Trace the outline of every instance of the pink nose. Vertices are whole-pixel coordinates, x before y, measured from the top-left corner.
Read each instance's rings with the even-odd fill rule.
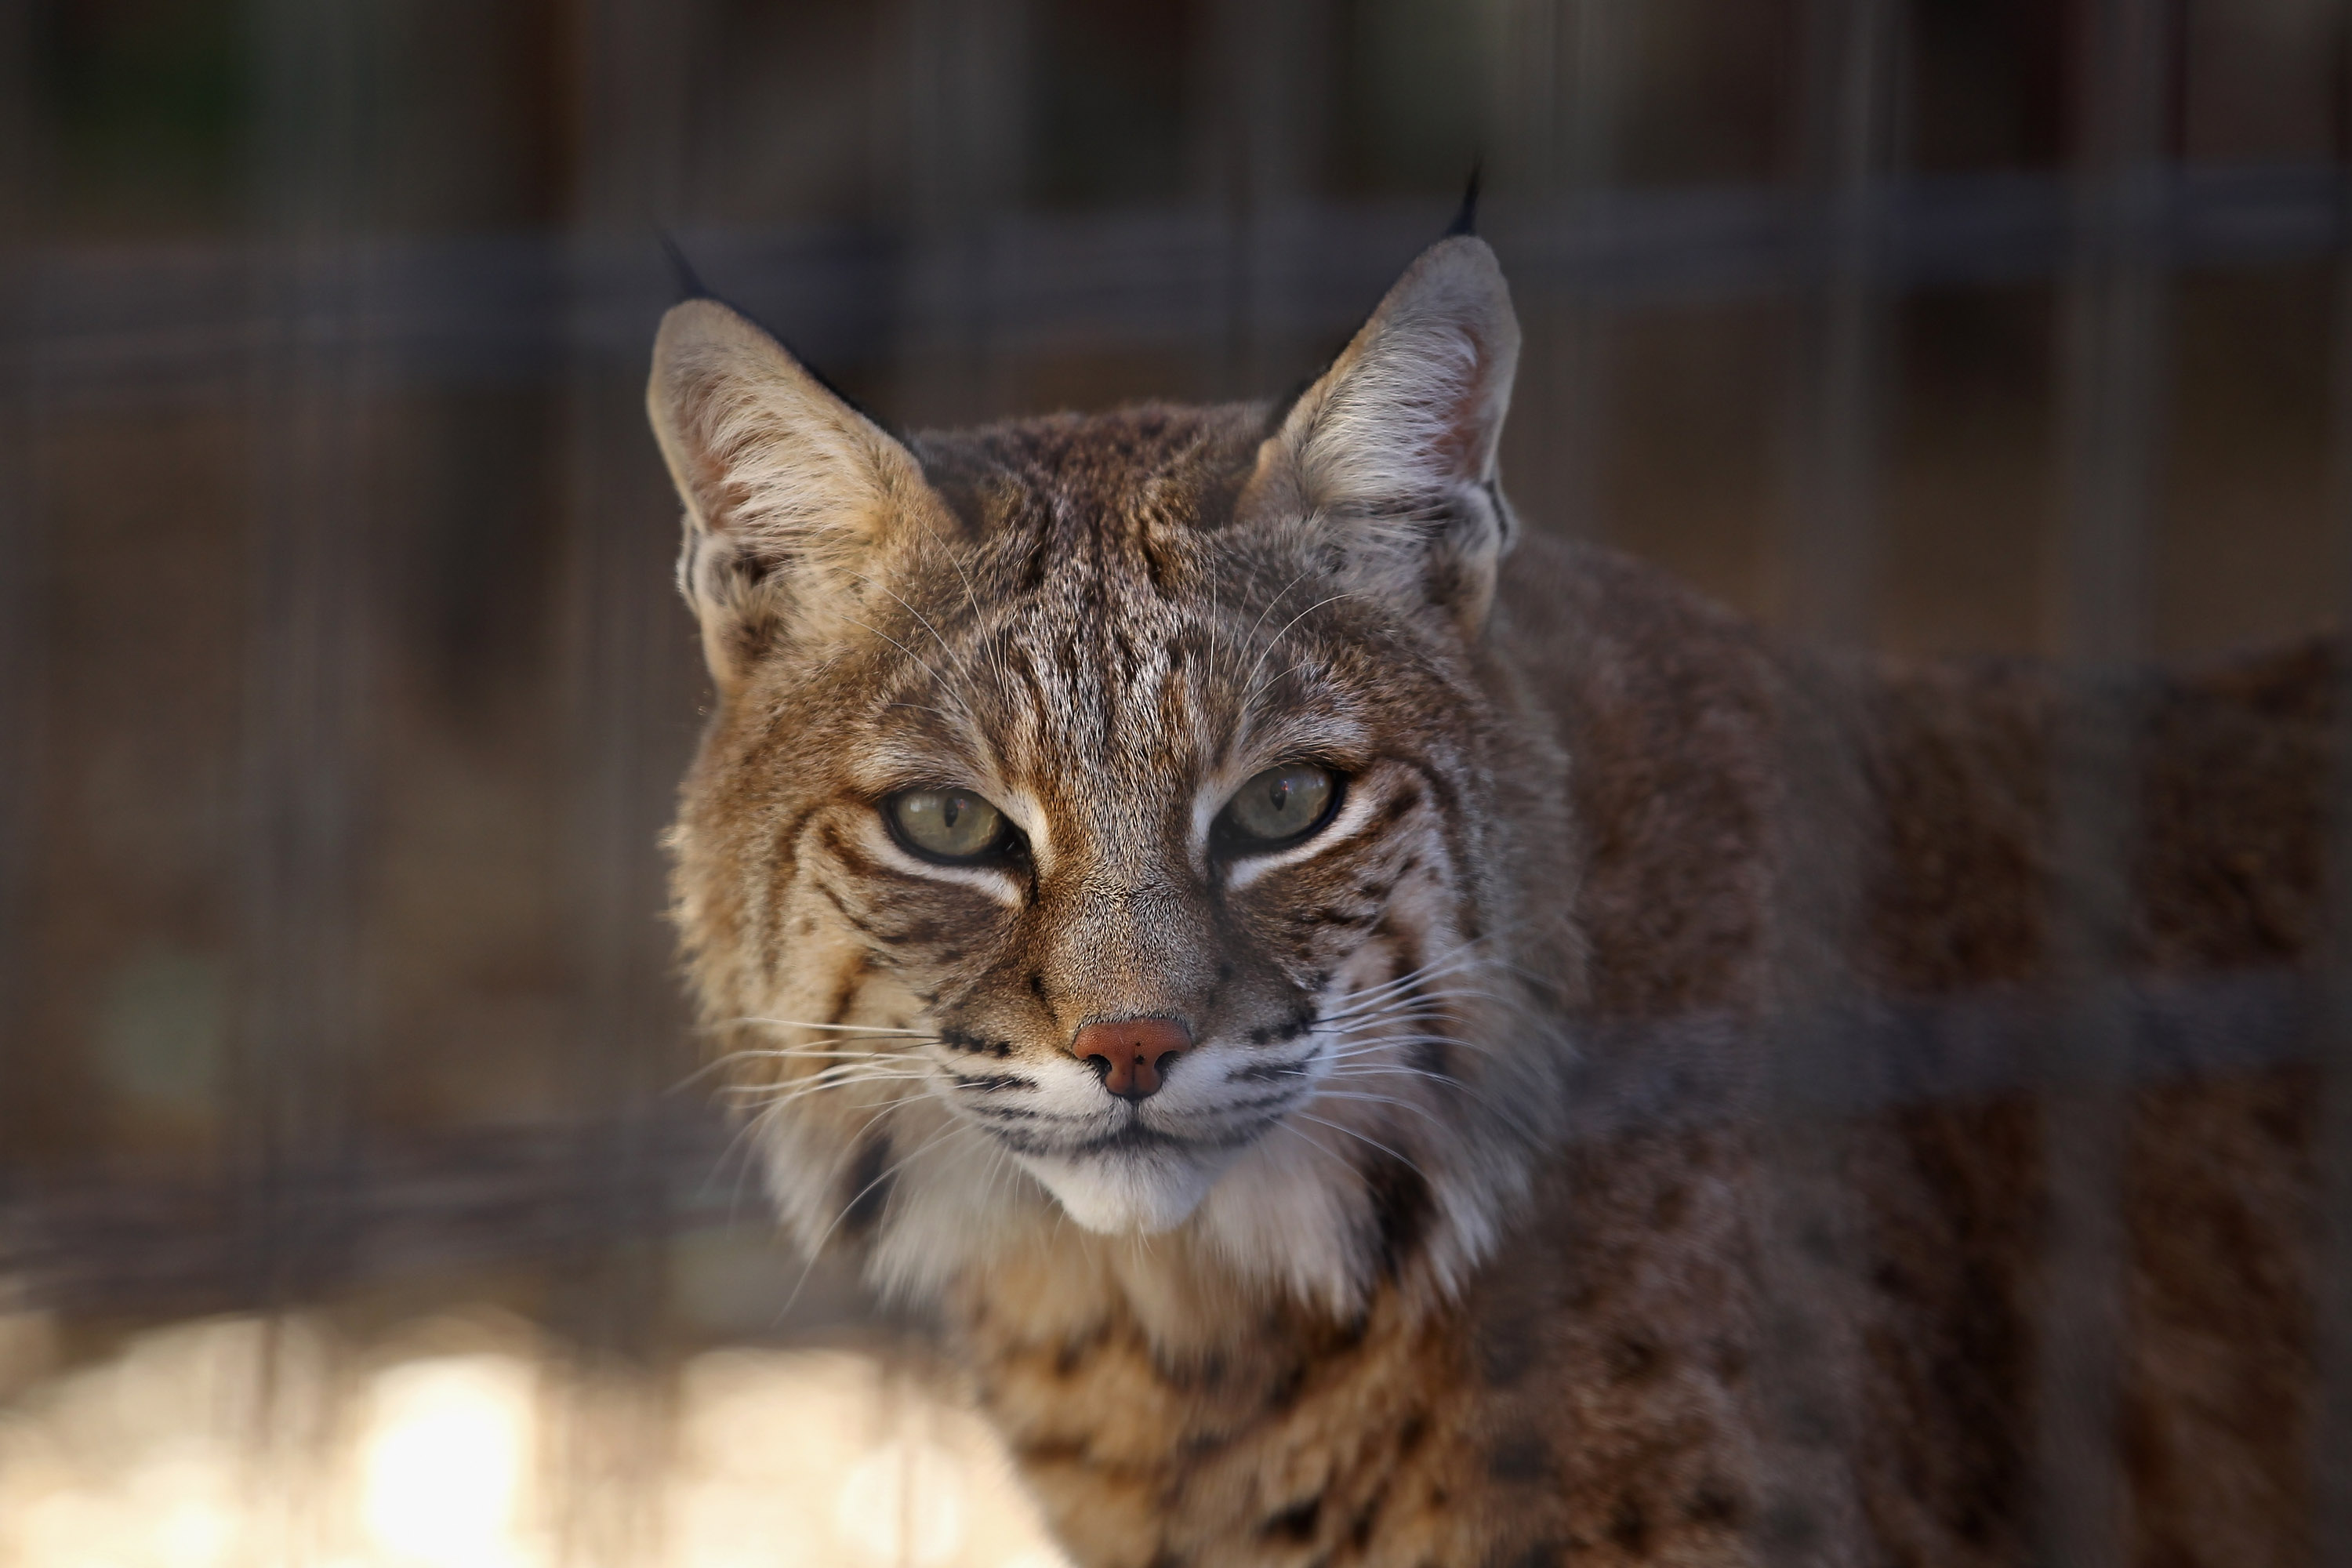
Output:
[[[1088,1024],[1080,1029],[1072,1042],[1071,1053],[1082,1061],[1097,1060],[1103,1063],[1103,1083],[1110,1093],[1138,1101],[1159,1091],[1167,1064],[1192,1045],[1189,1029],[1182,1022],[1163,1018],[1144,1017]]]

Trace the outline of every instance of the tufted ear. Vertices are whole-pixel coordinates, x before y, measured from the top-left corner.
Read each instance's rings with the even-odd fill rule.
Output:
[[[1491,602],[1496,569],[1517,527],[1496,483],[1498,448],[1521,337],[1500,268],[1486,242],[1465,233],[1443,239],[1418,257],[1324,374],[1297,399],[1262,446],[1241,504],[1245,515],[1310,519],[1335,531],[1357,590],[1449,611],[1468,633],[1478,629]]]
[[[646,401],[651,422],[686,510],[678,585],[701,623],[706,656],[722,694],[739,688],[751,664],[772,646],[819,644],[838,636],[858,617],[871,581],[885,574],[892,555],[909,540],[952,525],[908,449],[818,380],[762,329],[719,301],[697,298],[670,309],[656,337]]]

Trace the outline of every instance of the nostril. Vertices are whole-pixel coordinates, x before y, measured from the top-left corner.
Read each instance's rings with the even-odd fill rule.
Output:
[[[1093,1066],[1109,1092],[1132,1100],[1147,1098],[1160,1090],[1170,1064],[1192,1044],[1189,1029],[1181,1021],[1166,1018],[1131,1018],[1091,1023],[1081,1028],[1072,1041],[1072,1054]]]

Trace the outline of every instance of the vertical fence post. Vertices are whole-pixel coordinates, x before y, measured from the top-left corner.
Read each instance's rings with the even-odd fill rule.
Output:
[[[1642,8],[1624,0],[1518,0],[1507,14],[1498,73],[1500,144],[1495,154],[1499,194],[1519,197],[1521,226],[1559,257],[1552,289],[1522,293],[1522,310],[1530,318],[1530,352],[1521,357],[1519,405],[1541,418],[1541,440],[1517,444],[1533,457],[1534,474],[1514,468],[1523,496],[1537,496],[1546,528],[1580,539],[1604,538],[1605,447],[1612,319],[1605,277],[1613,241],[1614,175],[1624,59]]]
[[[371,8],[266,0],[248,17],[257,100],[248,174],[253,184],[255,319],[263,325],[247,406],[256,504],[248,538],[251,596],[245,652],[240,826],[242,1021],[224,1085],[225,1157],[237,1197],[234,1285],[273,1311],[286,1310],[341,1271],[361,1152],[353,1087],[368,1046],[362,899],[369,849],[368,749],[375,518],[369,500],[363,242],[373,184]],[[299,1558],[320,1490],[325,1418],[278,1370],[285,1342],[273,1323],[262,1355],[257,1464],[273,1480],[245,1550],[257,1562]]]
[[[2067,496],[2062,537],[2059,647],[2069,676],[2050,740],[2055,822],[2050,967],[2061,996],[2039,1063],[2049,1246],[2039,1281],[2035,1556],[2052,1568],[2109,1568],[2122,1562],[2128,1506],[2114,1440],[2126,1327],[2125,1307],[2129,1241],[2124,1215],[2133,1037],[2124,973],[2134,897],[2131,866],[2138,828],[2136,742],[2141,715],[2134,662],[2146,653],[2147,540],[2152,516],[2160,403],[2164,115],[2173,47],[2166,0],[2085,0],[2074,83],[2078,117],[2075,210],[2062,309]]]
[[[646,429],[643,399],[652,331],[671,294],[656,232],[680,220],[688,167],[691,83],[703,7],[658,0],[577,0],[569,249],[570,323],[562,382],[566,649],[575,791],[569,804],[573,889],[571,1059],[562,1065],[573,1093],[572,1185],[582,1209],[557,1264],[551,1316],[571,1360],[548,1402],[546,1480],[554,1492],[559,1562],[624,1568],[656,1555],[659,1526],[654,1486],[668,1436],[656,1372],[667,1294],[668,1187],[653,1126],[659,1090],[674,1079],[677,1033],[658,840],[691,724],[690,636],[670,590],[678,516]]]
[[[2327,802],[2326,919],[2317,959],[2322,1094],[2316,1157],[2321,1210],[2319,1264],[2315,1279],[2315,1364],[2320,1376],[2308,1449],[2316,1568],[2352,1568],[2352,14],[2339,7],[2337,16],[2336,218],[2327,484],[2337,629],[2333,647],[2333,772]]]
[[[1333,18],[1327,0],[1209,0],[1205,73],[1211,83],[1196,137],[1214,216],[1209,226],[1223,237],[1223,335],[1212,347],[1209,383],[1213,397],[1248,399],[1275,395],[1315,370],[1295,324],[1296,253],[1304,197],[1313,181],[1311,132],[1328,107]]]
[[[32,89],[33,8],[19,5],[0,16],[0,1202],[7,1197],[16,1174],[8,1155],[32,1131],[17,1122],[36,1099],[24,1089],[32,1068],[26,1046],[34,1010],[31,946],[35,926],[32,901],[38,873],[37,818],[43,783],[46,616],[42,611],[45,544],[39,489],[41,398],[38,322],[43,279],[39,191],[43,160]],[[6,1310],[5,1280],[0,1280],[0,1311]]]
[[[1840,670],[1840,653],[1867,640],[1876,563],[1884,190],[1894,121],[1895,5],[1889,0],[1816,0],[1806,14],[1800,310],[1783,561],[1787,625],[1793,638],[1825,646],[1820,657],[1791,661],[1778,721],[1783,787],[1772,828],[1771,987],[1765,1036],[1763,1274],[1768,1503],[1762,1548],[1773,1563],[1843,1561],[1864,1537],[1856,1475],[1861,1366],[1855,1225],[1844,1167],[1853,1152],[1837,1091],[1853,1074],[1864,857],[1878,826],[1864,785],[1856,693]]]
[[[900,349],[895,411],[908,426],[969,424],[1003,416],[1003,391],[999,361],[997,228],[1017,192],[1026,131],[1024,89],[1028,50],[1028,0],[915,0],[909,8],[905,58],[908,146],[906,290],[900,300]]]

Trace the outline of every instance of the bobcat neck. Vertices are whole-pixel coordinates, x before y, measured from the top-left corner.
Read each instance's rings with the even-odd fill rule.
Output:
[[[1042,1321],[1031,1304],[1068,1289],[1069,1272],[1049,1267],[1009,1271],[957,1300],[959,1335],[982,1401],[1078,1563],[1139,1568],[1170,1563],[1487,1563],[1580,1542],[1606,1561],[1748,1562],[1759,1506],[1753,1284],[1743,1194],[1748,1156],[1737,1138],[1715,1133],[1594,1147],[1548,1180],[1491,1268],[1454,1299],[1417,1303],[1392,1285],[1375,1290],[1364,1312],[1343,1321],[1283,1305],[1260,1306],[1210,1348],[1176,1349],[1153,1331],[1131,1289],[1108,1289],[1082,1318]]]
[[[1567,1137],[1544,1163],[1486,1264],[1452,1292],[1386,1276],[1352,1315],[1200,1290],[1214,1264],[1168,1252],[1080,1261],[1039,1255],[959,1292],[954,1317],[982,1397],[1078,1561],[1091,1564],[1626,1563],[2025,1563],[2033,1539],[2034,1328],[2047,1191],[2044,1115],[2014,1084],[1824,1126],[1810,1163],[1747,1115]],[[1546,639],[1505,644],[1570,740],[1588,846],[1573,940],[1591,955],[1578,1043],[1591,1057],[1691,1017],[1754,1022],[1766,1000],[1776,668],[1752,631],[1622,561],[1532,543],[1504,606],[1550,605]],[[2147,1088],[2132,1100],[2128,1299],[2137,1304],[2119,1369],[2139,1448],[2125,1479],[2138,1530],[2205,1563],[2258,1561],[2304,1518],[2309,1343],[2298,1308],[2221,1279],[2297,1279],[2309,1266],[2299,1152],[2312,1138],[2310,1069],[2288,1065]],[[2049,852],[2044,752],[2059,699],[2029,668],[1882,671],[1857,687],[1871,816],[1885,837],[1865,865],[1874,911],[1850,957],[1854,974],[1889,998],[2012,996],[2046,963],[2035,875]],[[2134,962],[2173,976],[2232,973],[2292,956],[2312,931],[2327,663],[2305,649],[2167,689],[2149,721],[2146,767],[2163,812],[2149,828]],[[2234,856],[2261,861],[2271,900],[2223,915],[2199,882]],[[1847,1216],[1833,1244],[1790,1231],[1793,1180],[1797,1211]],[[1802,1321],[1767,1310],[1793,1292]]]
[[[1580,1542],[1607,1560],[1746,1562],[1767,1481],[1759,1458],[1751,1131],[1718,1126],[1583,1142],[1557,1152],[1517,1204],[1486,1265],[1449,1288],[1404,1251],[1351,1311],[1267,1295],[1185,1244],[1064,1239],[975,1275],[954,1292],[952,1316],[981,1396],[1079,1562],[1093,1564],[1538,1562],[1548,1545]],[[1767,778],[1757,754],[1769,711],[1768,667],[1747,630],[1617,563],[1531,542],[1505,599],[1494,679],[1543,729],[1683,723],[1704,742],[1664,756],[1603,758],[1581,788],[1598,803],[1645,798],[1660,820],[1615,827],[1587,867],[1580,901],[1649,900],[1654,943],[1589,983],[1635,1016],[1696,1008],[1751,1014],[1758,1001],[1761,885],[1755,864]],[[1606,598],[1622,633],[1628,605],[1678,662],[1641,673],[1609,647],[1521,640],[1515,623],[1571,619],[1574,598]],[[1579,980],[1591,942],[1580,920],[1535,961]],[[1643,708],[1650,680],[1697,711]],[[1812,1520],[1825,1542],[1852,1519]]]

